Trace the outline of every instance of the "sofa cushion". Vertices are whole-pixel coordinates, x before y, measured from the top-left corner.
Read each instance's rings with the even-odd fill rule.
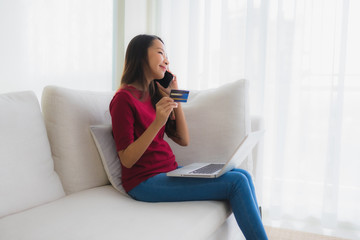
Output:
[[[94,139],[107,175],[110,182],[114,188],[123,193],[127,194],[122,185],[121,176],[121,165],[120,160],[117,153],[116,146],[113,136],[112,131],[112,127],[109,123],[109,125],[98,125],[90,126],[90,130]]]
[[[166,138],[173,150],[179,165],[185,165],[194,162],[225,162],[230,158],[234,151],[246,134],[251,131],[251,120],[249,114],[249,103],[248,97],[249,85],[247,80],[243,79],[226,84],[218,88],[198,91],[190,91],[188,102],[182,104],[188,125],[190,137],[190,144],[186,147],[181,147],[173,143],[170,139]],[[241,167],[251,172],[252,170],[251,154]]]
[[[82,190],[105,185],[109,183],[108,179],[103,167],[102,162],[89,129],[89,125],[110,124],[111,118],[109,111],[109,103],[113,96],[114,92],[95,92],[75,90],[52,86],[49,86],[44,89],[42,99],[42,107],[56,170],[59,175],[67,194],[77,192]]]
[[[42,115],[37,98],[33,92],[17,92],[17,93],[0,94],[0,107],[1,111],[0,126],[0,217],[30,208],[59,198],[64,196],[64,191],[58,176],[55,172],[49,144],[45,127]]]
[[[136,201],[122,194],[109,185],[72,194],[54,202],[17,214],[0,219],[0,239],[17,239],[56,240],[72,239],[81,240],[96,240],[100,239],[113,240],[121,239],[172,240],[182,239],[193,240],[205,239],[221,225],[230,214],[230,208],[225,202],[215,201],[199,201],[164,203],[149,203]]]

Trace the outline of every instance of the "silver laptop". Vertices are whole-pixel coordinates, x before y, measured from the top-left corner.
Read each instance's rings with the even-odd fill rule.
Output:
[[[260,140],[264,136],[264,131],[257,131],[250,133],[244,138],[231,157],[226,163],[194,163],[172,171],[168,172],[166,176],[175,177],[188,177],[211,178],[216,178],[233,169],[240,165],[246,158],[255,146]]]

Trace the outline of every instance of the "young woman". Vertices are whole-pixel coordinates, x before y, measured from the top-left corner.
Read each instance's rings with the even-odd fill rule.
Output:
[[[139,35],[132,39],[128,46],[125,58],[125,65],[120,87],[110,103],[110,111],[112,118],[113,133],[122,167],[122,182],[124,188],[132,198],[142,201],[153,202],[185,201],[198,200],[228,200],[231,206],[238,224],[246,238],[259,240],[267,238],[260,216],[253,183],[249,173],[241,169],[235,169],[218,178],[212,179],[190,178],[177,178],[167,177],[166,173],[178,167],[173,153],[169,145],[163,138],[165,133],[174,141],[183,146],[189,145],[189,134],[184,114],[180,103],[175,102],[169,97],[170,89],[178,89],[177,79],[175,75],[168,89],[164,88],[154,80],[163,78],[165,73],[168,69],[169,62],[167,58],[163,41],[159,37],[150,35]]]

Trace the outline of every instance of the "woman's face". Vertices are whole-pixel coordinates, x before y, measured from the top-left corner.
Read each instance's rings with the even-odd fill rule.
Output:
[[[162,79],[168,67],[169,62],[166,55],[165,48],[163,44],[160,40],[156,39],[154,41],[153,39],[153,44],[148,49],[148,62],[149,68],[146,72],[146,76],[149,82],[150,82],[155,79]]]

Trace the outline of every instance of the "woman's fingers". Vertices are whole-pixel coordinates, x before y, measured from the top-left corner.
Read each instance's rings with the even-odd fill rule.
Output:
[[[171,72],[169,70],[169,72],[173,74],[173,78],[170,84],[170,88],[173,89],[178,89],[178,87],[177,76]]]
[[[165,106],[167,105],[175,107],[177,107],[177,103],[175,102],[174,101],[172,98],[168,97],[165,97],[161,98],[159,102],[156,104],[160,106]]]
[[[165,103],[159,106],[160,109],[159,110],[164,112],[167,116],[168,117],[171,111],[178,106],[176,102],[168,102],[166,103]]]
[[[171,91],[168,87],[167,89],[162,86],[161,85],[159,82],[155,82],[157,85],[161,95],[164,97],[168,96],[170,95],[170,91]]]
[[[163,87],[159,82],[155,81],[155,83],[160,91],[161,95],[164,97],[169,96],[172,89],[178,89],[178,87],[177,76],[170,71],[168,70],[173,76],[173,78],[170,83],[168,87],[166,88]]]
[[[178,104],[168,97],[163,97],[156,105],[156,119],[162,123],[160,124],[164,125],[166,122],[170,114],[174,108],[177,108]]]

